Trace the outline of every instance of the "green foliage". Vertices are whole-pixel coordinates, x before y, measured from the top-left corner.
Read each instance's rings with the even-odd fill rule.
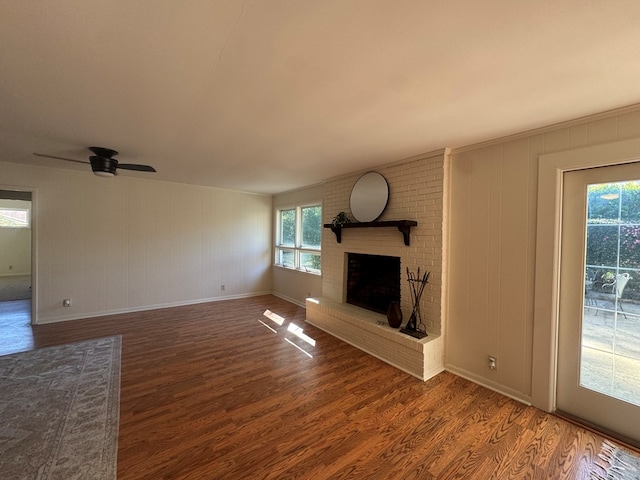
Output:
[[[623,223],[636,223],[640,221],[640,181],[632,181],[630,182],[590,185],[588,189],[588,215],[589,223],[618,223],[619,220]]]
[[[640,299],[640,180],[631,182],[590,185],[588,189],[588,206],[587,229],[586,260],[587,265],[604,268],[598,269],[604,275],[608,274],[612,277],[619,268],[630,272],[634,281],[630,282],[625,290],[624,297]]]
[[[333,226],[341,226],[350,223],[350,219],[346,213],[347,212],[341,211],[333,218],[332,222]]]
[[[321,244],[322,230],[322,211],[321,206],[305,207],[301,209],[302,221],[302,239],[301,246],[308,247],[319,248]]]
[[[280,244],[287,246],[295,246],[295,209],[291,209],[289,210],[281,210],[281,233]]]

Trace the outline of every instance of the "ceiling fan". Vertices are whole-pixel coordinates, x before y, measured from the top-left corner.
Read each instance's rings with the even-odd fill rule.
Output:
[[[50,158],[78,163],[86,164],[90,164],[94,175],[105,177],[114,177],[117,173],[117,169],[129,170],[147,172],[157,172],[154,168],[147,165],[119,163],[117,159],[112,157],[119,155],[117,151],[108,148],[98,147],[89,147],[89,150],[95,154],[89,157],[89,162],[37,153],[33,154],[40,157]]]

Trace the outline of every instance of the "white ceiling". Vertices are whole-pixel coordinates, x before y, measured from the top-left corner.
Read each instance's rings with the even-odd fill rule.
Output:
[[[0,160],[75,169],[89,167],[32,156],[34,152],[85,160],[91,144],[116,149],[122,162],[152,164],[158,174],[125,173],[131,175],[263,193],[276,193],[311,184],[341,174],[372,167],[441,148],[462,146],[640,102],[640,2],[636,0],[358,0],[189,0],[55,0],[0,0]]]

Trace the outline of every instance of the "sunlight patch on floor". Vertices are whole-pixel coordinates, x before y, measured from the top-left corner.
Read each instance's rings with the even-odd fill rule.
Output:
[[[282,326],[285,320],[284,318],[274,313],[267,309],[263,314],[263,315],[271,320],[275,323],[280,326]]]
[[[295,324],[294,323],[290,323],[288,327],[287,331],[292,333],[298,337],[312,346],[316,346],[316,341],[312,338],[305,334],[303,329]]]
[[[291,321],[286,328],[284,341],[293,346],[307,356],[313,359],[313,355],[306,349],[308,349],[316,346],[316,340],[304,333],[304,329]],[[264,311],[263,316],[273,322],[280,327],[284,326],[286,319],[268,309]],[[279,330],[277,330],[267,323],[259,319],[257,320],[272,332],[277,334]],[[294,336],[290,338],[285,337],[290,334]]]

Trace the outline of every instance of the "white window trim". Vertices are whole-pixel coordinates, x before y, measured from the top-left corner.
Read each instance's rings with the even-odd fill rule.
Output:
[[[323,206],[321,201],[317,201],[297,205],[281,206],[275,209],[275,229],[276,237],[274,251],[274,266],[280,268],[299,272],[312,275],[321,275],[322,271],[322,246],[316,249],[311,247],[305,247],[301,246],[302,232],[302,209],[310,207],[320,206],[321,210]],[[283,245],[279,243],[281,239],[281,212],[294,209],[296,222],[295,229],[295,243],[293,246]],[[308,269],[300,266],[300,256],[305,253],[320,254],[321,262],[321,267],[318,271]],[[288,266],[278,263],[279,257],[279,253],[285,250],[291,250],[294,254],[294,266]]]

